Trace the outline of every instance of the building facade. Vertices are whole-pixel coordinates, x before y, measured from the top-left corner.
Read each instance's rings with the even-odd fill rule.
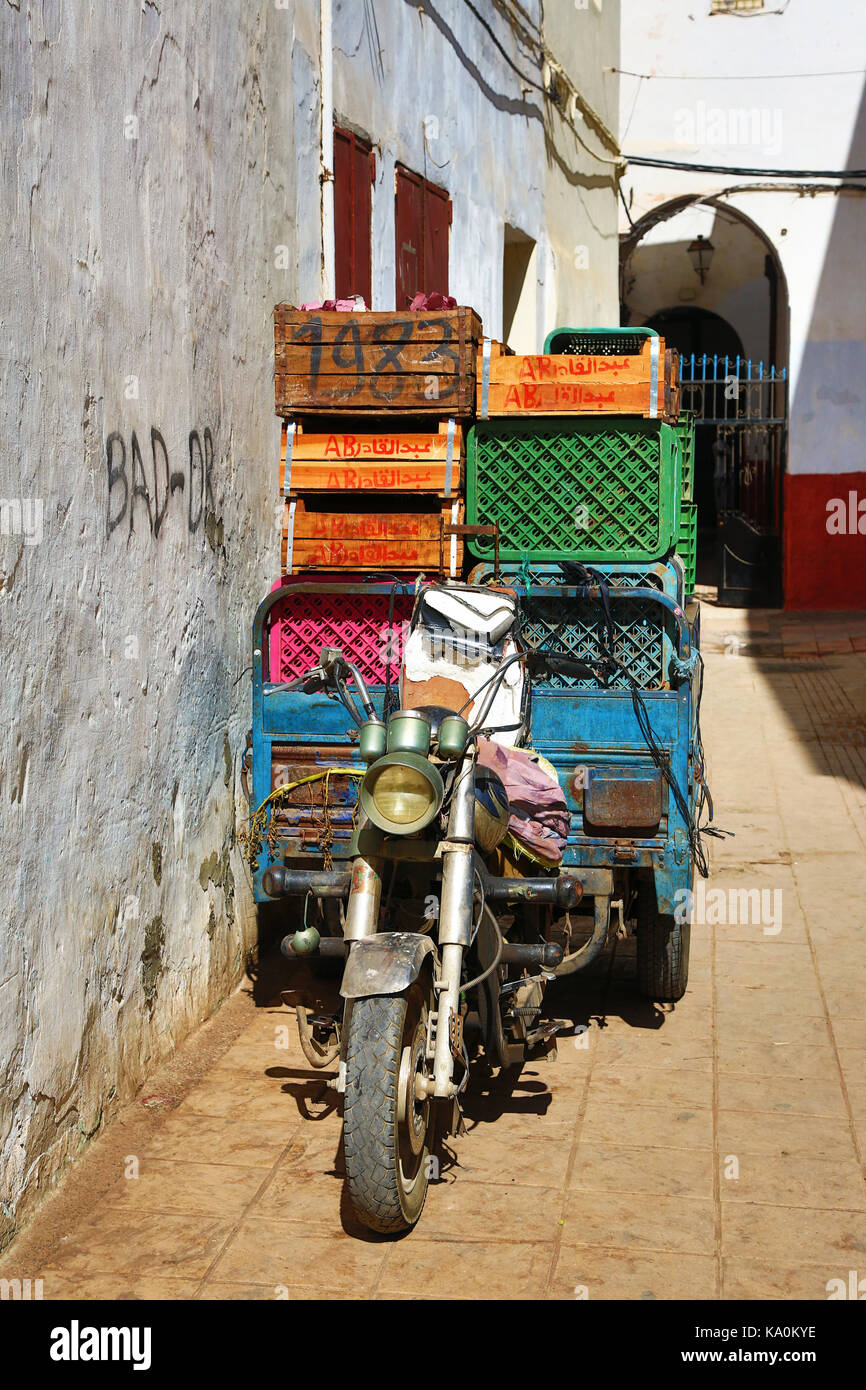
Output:
[[[756,566],[752,598],[782,597],[787,608],[844,609],[866,606],[866,332],[858,260],[866,235],[866,113],[866,14],[856,0],[842,0],[828,8],[771,0],[666,0],[665,4],[626,0],[622,8],[621,139],[624,154],[669,165],[630,163],[623,182],[624,206],[621,211],[623,323],[654,323],[714,381],[686,394],[713,424],[698,430],[701,527],[707,581],[723,578],[721,551],[727,549],[733,599],[748,600],[748,564]],[[722,509],[730,535],[715,534]],[[751,548],[738,566],[736,548]],[[722,475],[727,475],[727,493],[719,496]]]

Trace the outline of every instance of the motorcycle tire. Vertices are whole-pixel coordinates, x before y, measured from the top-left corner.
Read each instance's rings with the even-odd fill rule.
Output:
[[[683,997],[688,983],[690,939],[690,926],[688,922],[678,922],[673,915],[659,914],[656,907],[654,888],[651,882],[639,884],[637,908],[637,968],[639,993],[644,997],[659,1002],[676,1002]]]
[[[429,1002],[425,988],[418,982],[402,994],[354,999],[348,1024],[343,1139],[348,1190],[357,1218],[370,1229],[388,1234],[411,1228],[420,1217],[428,1190],[432,1141],[432,1102],[405,1102],[409,1118],[400,1119],[401,1070],[404,1079],[427,1066],[424,1060]]]

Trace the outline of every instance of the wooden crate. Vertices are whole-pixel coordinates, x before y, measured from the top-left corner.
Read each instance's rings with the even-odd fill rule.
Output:
[[[462,500],[367,494],[364,499],[371,507],[358,508],[358,495],[338,498],[332,493],[287,497],[283,520],[281,557],[283,573],[299,574],[311,569],[342,571],[439,571],[441,563],[446,573],[456,577],[463,563],[463,538],[446,535],[443,527],[464,522],[464,505]],[[422,504],[410,511],[410,499]]]
[[[669,421],[676,421],[681,413],[680,358],[677,349],[665,349],[665,418]]]
[[[678,388],[678,359],[665,351],[664,340],[656,337],[646,339],[639,354],[617,356],[543,355],[508,355],[501,344],[492,341],[479,352],[477,371],[477,410],[479,418],[506,416],[543,416],[608,413],[615,415],[638,415],[648,418],[669,418],[675,405]],[[672,374],[677,371],[676,392]]]
[[[283,421],[279,482],[282,494],[329,491],[418,492],[447,498],[460,495],[463,476],[463,428],[456,420],[439,422],[438,431],[384,430],[361,421],[358,430],[306,433],[303,421]]]
[[[476,358],[482,330],[479,316],[469,307],[427,312],[302,312],[288,305],[279,305],[274,308],[276,413],[283,416],[346,411],[353,414],[395,412],[414,415],[467,417],[474,412]]]

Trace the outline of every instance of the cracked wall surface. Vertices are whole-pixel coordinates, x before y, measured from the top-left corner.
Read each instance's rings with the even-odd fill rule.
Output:
[[[296,110],[303,129],[317,105],[317,28],[284,8],[169,0],[124,6],[63,0],[3,1],[0,170],[5,238],[0,270],[0,499],[5,503],[0,538],[0,701],[4,754],[0,771],[0,1246],[9,1238],[32,1201],[153,1067],[237,983],[256,936],[243,859],[234,847],[237,819],[243,812],[237,764],[248,726],[249,637],[255,606],[279,570],[274,506],[279,425],[273,414],[271,311],[275,302],[300,295],[299,276],[320,254],[299,247],[295,140]],[[289,247],[288,270],[274,267],[277,244]]]

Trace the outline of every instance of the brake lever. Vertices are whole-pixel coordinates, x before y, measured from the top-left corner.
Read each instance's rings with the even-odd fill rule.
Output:
[[[308,694],[315,693],[323,687],[328,685],[330,679],[324,670],[319,666],[313,668],[302,676],[291,682],[274,685],[265,691],[265,696],[277,693],[285,693],[297,691]]]

